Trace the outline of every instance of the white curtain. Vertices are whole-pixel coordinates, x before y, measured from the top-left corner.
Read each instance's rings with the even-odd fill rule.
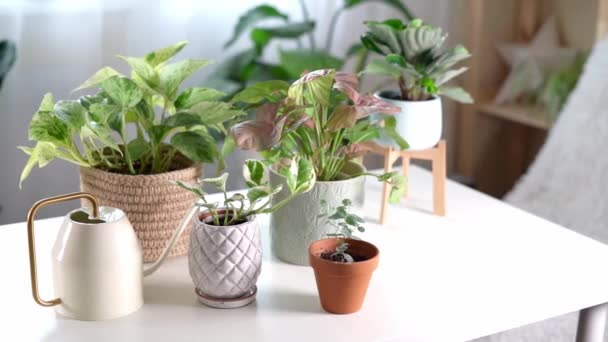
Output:
[[[17,63],[6,79],[0,96],[0,224],[23,221],[29,206],[40,198],[78,190],[78,174],[76,167],[61,161],[55,161],[42,170],[35,169],[19,191],[18,184],[19,176],[27,157],[15,147],[27,144],[27,129],[29,121],[44,93],[52,92],[57,100],[76,97],[70,91],[102,66],[108,65],[124,71],[126,66],[115,58],[116,54],[138,56],[157,48],[187,39],[190,45],[181,53],[181,57],[220,59],[250,45],[245,34],[228,52],[221,47],[231,35],[238,16],[247,9],[262,3],[269,3],[288,13],[294,22],[302,17],[298,0],[273,0],[269,1],[237,0],[155,0],[0,0],[0,39],[8,38],[17,42],[18,52]],[[340,56],[364,31],[363,20],[382,20],[399,15],[395,10],[378,2],[363,5],[343,14],[337,26],[332,52]],[[416,15],[435,25],[448,27],[449,0],[403,0]],[[324,45],[331,14],[342,4],[342,0],[306,0],[311,18],[317,21],[316,40],[319,45]],[[276,59],[278,46],[290,47],[278,41],[268,49],[268,59]],[[189,84],[200,84],[210,69],[193,77]],[[43,212],[46,216],[55,216],[64,213],[65,207]]]

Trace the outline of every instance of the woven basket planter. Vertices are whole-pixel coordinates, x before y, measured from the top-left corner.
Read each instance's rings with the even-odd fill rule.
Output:
[[[95,196],[102,205],[120,208],[126,213],[140,241],[143,252],[144,262],[151,262],[157,260],[180,222],[196,199],[195,195],[187,191],[182,190],[168,181],[173,180],[180,180],[186,182],[195,182],[202,176],[202,169],[200,165],[187,167],[179,170],[153,175],[129,175],[114,173],[92,168],[80,168],[80,186],[82,191],[87,192]],[[179,238],[169,256],[185,255],[188,250],[191,227],[188,227]]]

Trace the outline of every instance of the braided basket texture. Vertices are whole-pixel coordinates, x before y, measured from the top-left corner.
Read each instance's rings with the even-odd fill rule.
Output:
[[[148,175],[129,175],[114,173],[92,168],[80,168],[80,186],[82,191],[92,194],[99,200],[101,205],[119,208],[126,213],[140,241],[143,252],[144,262],[152,262],[158,259],[181,220],[187,212],[196,198],[191,192],[185,191],[170,183],[169,180],[180,180],[186,182],[195,182],[202,176],[202,169],[200,165],[160,174]],[[188,227],[182,234],[171,251],[170,256],[185,255],[188,250],[191,227]],[[89,204],[82,201],[82,205]]]

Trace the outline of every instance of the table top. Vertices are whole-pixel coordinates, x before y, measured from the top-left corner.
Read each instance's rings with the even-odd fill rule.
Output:
[[[37,306],[31,297],[27,250],[26,225],[22,223],[0,226],[0,267],[2,271],[0,315],[0,340],[86,341],[191,341],[285,341],[465,341],[606,302],[608,298],[607,246],[453,182],[447,183],[447,217],[438,217],[431,214],[432,200],[431,174],[414,166],[410,171],[410,199],[390,207],[387,225],[378,226],[381,184],[368,178],[365,211],[367,230],[361,237],[377,245],[381,251],[380,265],[373,276],[362,311],[349,315],[331,315],[321,310],[312,268],[281,263],[269,254],[267,218],[262,218],[261,227],[264,237],[264,264],[258,283],[258,301],[244,308],[229,310],[212,309],[198,303],[187,271],[187,257],[169,259],[157,272],[144,280],[144,306],[134,314],[111,321],[95,322],[74,321],[57,316],[53,309]],[[36,226],[39,278],[43,299],[52,297],[50,262],[50,251],[62,218],[40,220]]]

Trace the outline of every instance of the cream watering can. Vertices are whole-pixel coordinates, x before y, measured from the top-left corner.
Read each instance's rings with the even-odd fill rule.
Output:
[[[100,207],[96,198],[88,193],[73,193],[40,200],[33,205],[28,214],[27,220],[32,294],[36,304],[47,307],[56,306],[56,310],[60,315],[79,320],[103,320],[116,318],[127,315],[139,309],[143,304],[142,278],[152,273],[158,269],[189,222],[196,210],[194,206],[185,217],[169,241],[159,259],[147,268],[143,268],[141,247],[133,229],[125,213],[120,209],[109,207]],[[38,290],[34,232],[34,221],[37,210],[42,206],[80,198],[86,199],[92,203],[92,216],[88,216],[91,209],[87,208],[76,209],[67,214],[62,224],[52,251],[53,263],[53,279],[56,298],[48,301],[40,298]]]

